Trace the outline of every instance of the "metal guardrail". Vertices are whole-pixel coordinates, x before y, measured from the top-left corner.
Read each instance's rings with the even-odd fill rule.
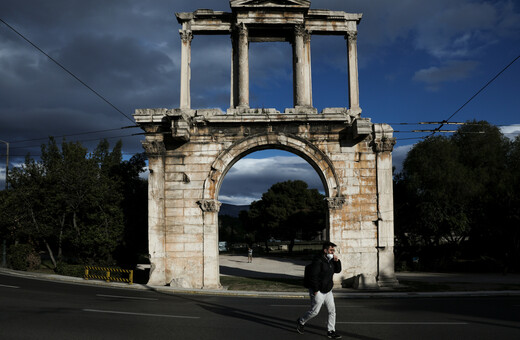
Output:
[[[104,280],[108,282],[114,281],[119,282],[128,282],[129,284],[133,284],[133,270],[129,270],[116,268],[102,267],[89,266],[85,266],[85,273],[84,278],[85,280],[92,279],[97,279]],[[111,275],[111,273],[122,273],[129,274],[128,278],[122,277],[116,277]],[[104,275],[100,275],[100,271],[104,273]],[[94,272],[95,274],[90,273]]]

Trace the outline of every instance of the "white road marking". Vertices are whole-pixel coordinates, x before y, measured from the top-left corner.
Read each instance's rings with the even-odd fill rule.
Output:
[[[16,286],[6,285],[0,284],[0,287],[11,288],[17,289],[21,287]]]
[[[163,317],[173,318],[194,319],[199,319],[200,317],[185,316],[171,315],[159,314],[139,313],[131,312],[115,311],[105,310],[87,309],[83,309],[83,311],[88,312],[100,313],[117,314],[127,315],[142,316]]]
[[[368,325],[467,325],[470,323],[460,322],[337,322],[335,323],[342,324],[349,324]]]
[[[112,295],[96,294],[97,296],[102,297],[116,298],[127,299],[145,300],[149,300],[156,301],[159,299],[153,298],[133,297],[129,296],[122,296]]]
[[[298,307],[302,307],[309,308],[310,306],[310,304],[303,304],[299,305],[269,305],[272,307],[289,307],[293,308]],[[365,308],[364,306],[354,305],[335,305],[337,309],[338,308]]]

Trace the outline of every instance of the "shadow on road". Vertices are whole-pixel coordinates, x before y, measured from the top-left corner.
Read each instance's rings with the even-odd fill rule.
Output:
[[[302,277],[300,276],[289,275],[280,273],[269,273],[250,270],[243,269],[239,268],[225,266],[221,265],[220,268],[220,274],[225,275],[242,277],[253,278],[272,278],[295,279],[302,279]]]
[[[184,296],[178,296],[178,298],[193,302],[202,308],[210,312],[221,315],[225,317],[229,317],[256,323],[273,328],[292,333],[298,336],[295,328],[297,315],[295,314],[294,320],[250,311],[243,309],[221,305],[220,304],[202,301]],[[317,326],[311,324],[307,324],[305,330],[305,335],[313,334],[314,335],[323,336],[326,332],[326,328]],[[343,334],[352,338],[364,340],[379,340],[376,338],[368,337],[350,333]]]

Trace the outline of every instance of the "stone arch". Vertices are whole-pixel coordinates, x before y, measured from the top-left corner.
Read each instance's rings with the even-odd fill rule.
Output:
[[[312,143],[305,139],[298,136],[281,133],[266,133],[249,136],[232,144],[218,155],[214,162],[212,163],[210,172],[204,183],[204,199],[217,199],[220,187],[226,174],[236,162],[248,154],[265,149],[279,149],[291,152],[305,159],[315,170],[322,181],[327,197],[336,197],[341,191],[341,186],[333,164],[329,158],[317,147]]]
[[[190,13],[176,13],[177,20],[182,25],[180,107],[176,109],[137,109],[134,115],[137,124],[145,131],[146,139],[143,144],[149,158],[149,245],[151,269],[149,284],[188,288],[219,289],[218,236],[218,196],[223,179],[234,163],[247,154],[262,149],[275,148],[290,151],[305,159],[318,173],[326,190],[329,210],[329,238],[342,250],[346,265],[336,277],[341,285],[355,277],[354,288],[376,288],[396,285],[393,250],[394,242],[393,224],[392,149],[395,142],[391,127],[385,124],[373,124],[369,118],[361,118],[357,62],[357,26],[363,15],[345,12],[310,9],[310,0],[270,1],[235,0],[230,2],[231,13],[203,9]],[[219,109],[190,109],[191,41],[195,35],[231,34],[232,50],[230,107],[225,114]],[[249,67],[248,46],[251,41],[287,41],[293,44],[293,82],[294,106],[282,112],[270,108],[250,108],[249,103]],[[324,108],[320,115],[312,105],[310,57],[310,38],[312,34],[345,36],[348,53],[347,58],[349,108]],[[202,256],[192,257],[192,251],[199,252]]]

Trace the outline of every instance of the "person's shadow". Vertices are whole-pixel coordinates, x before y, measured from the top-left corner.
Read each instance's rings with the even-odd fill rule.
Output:
[[[296,327],[296,318],[292,320],[285,319],[274,316],[262,314],[246,310],[233,307],[224,306],[214,303],[206,302],[189,298],[185,296],[178,296],[176,297],[195,302],[200,307],[213,313],[221,315],[225,317],[230,317],[257,323],[270,327],[297,334]],[[305,334],[310,334],[322,336],[327,332],[326,328],[307,324],[305,326]],[[347,336],[354,339],[369,340],[379,340],[376,338],[361,336],[356,334],[343,332],[344,338]]]

